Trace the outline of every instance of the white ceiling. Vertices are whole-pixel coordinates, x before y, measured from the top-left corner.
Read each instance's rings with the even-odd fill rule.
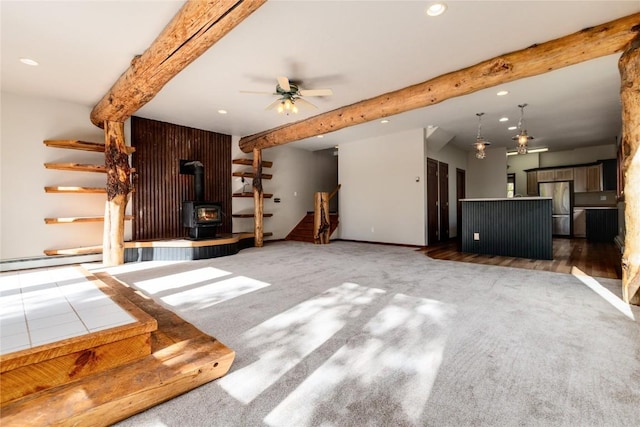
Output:
[[[232,135],[245,136],[415,84],[501,54],[517,50],[640,11],[640,1],[449,1],[446,14],[434,19],[424,13],[429,1],[348,1],[270,0],[164,87],[162,91],[135,115]],[[127,67],[131,59],[145,50],[182,5],[182,1],[1,1],[1,82],[3,91],[39,95],[94,106]],[[496,146],[513,147],[509,125],[517,125],[519,114],[518,104],[529,103],[524,115],[529,133],[536,138],[531,144],[557,150],[614,142],[620,131],[619,75],[617,68],[618,54],[493,88],[393,117],[384,125],[377,121],[292,144],[314,151],[368,136],[434,125],[455,136],[453,143],[470,150],[476,134],[478,112],[483,112],[483,135]],[[276,98],[272,95],[247,94],[240,91],[274,91],[277,76],[287,76],[305,89],[332,88],[334,96],[308,99],[319,108],[288,116],[264,109]],[[17,59],[28,56],[40,62],[38,67],[23,66]],[[496,97],[497,89],[509,89],[509,96]],[[502,115],[510,118],[505,124],[497,122]],[[218,109],[228,110],[228,115],[217,114]]]

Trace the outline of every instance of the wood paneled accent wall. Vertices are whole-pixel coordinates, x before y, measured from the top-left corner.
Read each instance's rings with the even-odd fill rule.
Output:
[[[131,117],[131,145],[137,149],[132,157],[132,166],[136,169],[133,179],[135,190],[132,197],[134,218],[133,225],[133,240],[180,238],[187,236],[187,232],[182,223],[182,200],[194,200],[194,176],[180,174],[180,160],[197,160],[203,163],[205,180],[204,189],[205,201],[219,202],[223,205],[224,219],[223,223],[219,228],[219,233],[228,233],[232,232],[231,211],[231,136],[138,117]]]

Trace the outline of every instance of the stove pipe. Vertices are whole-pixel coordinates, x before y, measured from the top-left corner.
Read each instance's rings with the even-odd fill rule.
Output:
[[[187,167],[192,167],[193,171],[194,179],[195,201],[204,201],[204,165],[199,161],[194,161],[183,164]]]

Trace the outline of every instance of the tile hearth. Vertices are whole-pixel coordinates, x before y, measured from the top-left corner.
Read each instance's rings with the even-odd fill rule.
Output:
[[[22,350],[135,322],[134,318],[105,294],[77,268],[67,266],[53,268],[1,273],[0,278],[0,355]]]

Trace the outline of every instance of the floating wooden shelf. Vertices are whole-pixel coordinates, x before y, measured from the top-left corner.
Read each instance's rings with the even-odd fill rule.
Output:
[[[253,164],[253,160],[249,158],[243,158],[239,159],[234,159],[231,163],[236,164],[248,166],[252,166]],[[273,162],[269,161],[262,161],[262,167],[267,168],[271,168],[273,164]]]
[[[49,186],[45,187],[45,193],[91,193],[106,194],[106,188],[102,187],[86,187],[64,186]]]
[[[101,254],[103,250],[102,244],[98,246],[91,246],[74,248],[60,249],[56,249],[44,250],[45,255],[49,256],[62,255],[80,255]]]
[[[47,169],[64,170],[74,171],[89,172],[93,172],[106,173],[106,166],[104,165],[81,164],[75,163],[45,163],[44,165]],[[135,168],[131,168],[130,171],[131,173],[135,172]]]
[[[253,198],[253,192],[243,192],[241,193],[233,193],[232,196],[234,197],[238,197]],[[263,197],[266,198],[270,198],[274,195],[273,194],[267,193],[263,193]]]
[[[77,163],[45,163],[44,165],[47,169],[64,170],[77,171],[106,173],[106,167],[103,165],[79,164]]]
[[[105,152],[105,148],[104,144],[100,143],[88,142],[76,140],[45,140],[44,144],[49,147],[62,148],[104,153]],[[128,154],[134,153],[136,148],[127,146],[126,150]]]
[[[253,179],[254,177],[254,173],[252,172],[233,172],[232,176],[239,177],[249,178]],[[268,180],[272,179],[272,174],[262,174],[262,179],[264,179]]]
[[[240,213],[236,214],[232,214],[232,217],[237,218],[251,218],[255,217],[255,214],[253,213]],[[271,217],[274,215],[271,213],[263,213],[263,217]]]
[[[46,224],[65,224],[69,223],[92,222],[99,222],[104,221],[104,216],[93,216],[89,217],[78,217],[56,218],[44,218]],[[126,215],[124,220],[132,220],[134,216]]]
[[[254,232],[242,232],[240,233],[239,234],[241,239],[252,238],[256,237]],[[268,237],[273,236],[273,233],[271,232],[263,232],[263,237]]]

